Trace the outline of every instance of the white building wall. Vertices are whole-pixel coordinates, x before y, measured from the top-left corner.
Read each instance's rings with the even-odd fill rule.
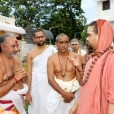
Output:
[[[93,20],[100,19],[104,19],[108,20],[112,25],[114,29],[114,0],[110,0],[110,9],[108,10],[103,10],[102,7],[103,1],[108,1],[106,0],[96,0],[96,18]]]
[[[19,48],[20,46],[20,53],[18,54],[22,62],[24,59],[27,55],[28,51],[29,51],[35,47],[37,45],[32,44],[28,44],[24,41],[21,41],[20,44]]]
[[[114,0],[110,0],[110,9],[108,10],[102,10],[102,4],[103,0],[101,1],[96,0],[97,4],[96,7],[97,5],[96,10],[96,17],[98,18],[105,17],[103,18],[108,17],[114,16]]]

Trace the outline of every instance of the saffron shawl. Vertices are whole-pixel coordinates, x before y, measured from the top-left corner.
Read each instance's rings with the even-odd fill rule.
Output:
[[[114,64],[114,51],[111,49],[101,56],[93,66],[93,68],[90,74],[89,78],[87,82],[84,86],[81,87],[80,94],[80,100],[77,114],[107,114],[108,106],[108,104],[109,102],[114,104],[114,70],[113,72]],[[113,40],[114,36],[113,29],[109,22],[105,20],[98,20],[97,22],[99,38],[98,51],[101,52],[106,48],[110,46]],[[86,65],[85,69],[84,76],[85,77],[89,69],[91,64],[94,59],[94,57],[92,58],[90,58]],[[102,71],[103,68],[103,73]],[[103,64],[104,62],[104,66]]]

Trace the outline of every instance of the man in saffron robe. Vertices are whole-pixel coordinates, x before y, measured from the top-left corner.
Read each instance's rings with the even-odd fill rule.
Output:
[[[80,91],[81,91],[79,99],[77,100],[71,109],[70,108],[69,114],[78,114],[114,114],[114,69],[114,50],[110,48],[114,37],[114,34],[113,29],[111,25],[108,21],[99,19],[99,20],[92,22],[88,27],[88,31],[87,29],[88,34],[87,41],[88,46],[92,47],[94,51],[94,53],[92,53],[89,60],[86,64],[83,75],[81,78],[80,84],[82,85]],[[72,63],[75,65],[75,62]],[[73,58],[70,59],[73,60]]]

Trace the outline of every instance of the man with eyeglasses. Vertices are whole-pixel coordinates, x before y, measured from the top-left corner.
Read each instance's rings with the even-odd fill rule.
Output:
[[[28,72],[27,70],[28,75],[28,79],[27,83],[29,88],[29,90],[27,94],[26,99],[29,105],[28,112],[30,114],[46,114],[46,106],[47,94],[49,93],[50,89],[50,85],[48,84],[47,73],[47,60],[49,56],[53,54],[53,53],[57,51],[53,46],[48,46],[45,44],[46,36],[44,33],[45,32],[41,29],[37,29],[34,31],[33,38],[34,42],[38,45],[33,49],[28,52],[27,57],[27,64]]]
[[[58,49],[58,52],[52,55],[48,58],[47,68],[48,76],[48,80],[52,88],[49,94],[48,94],[46,106],[47,113],[45,114],[68,114],[68,112],[70,108],[74,102],[78,97],[79,93],[79,83],[78,83],[80,76],[78,71],[80,71],[82,70],[81,65],[81,56],[76,53],[74,53],[68,50],[69,44],[69,39],[67,35],[63,33],[61,34],[59,34],[56,38],[56,45]],[[75,57],[75,59],[77,59],[77,65],[75,68],[69,60],[69,57]]]
[[[86,51],[82,49],[78,49],[80,48],[80,44],[78,40],[79,39],[74,38],[70,41],[70,45],[71,47],[73,52],[77,53],[81,56],[85,55],[86,53]]]

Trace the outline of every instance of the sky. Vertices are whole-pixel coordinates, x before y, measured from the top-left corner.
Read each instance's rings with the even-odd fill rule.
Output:
[[[93,19],[95,18],[96,14],[96,0],[82,0],[81,6],[84,12],[85,12],[84,15],[87,19],[87,23],[88,23]]]

